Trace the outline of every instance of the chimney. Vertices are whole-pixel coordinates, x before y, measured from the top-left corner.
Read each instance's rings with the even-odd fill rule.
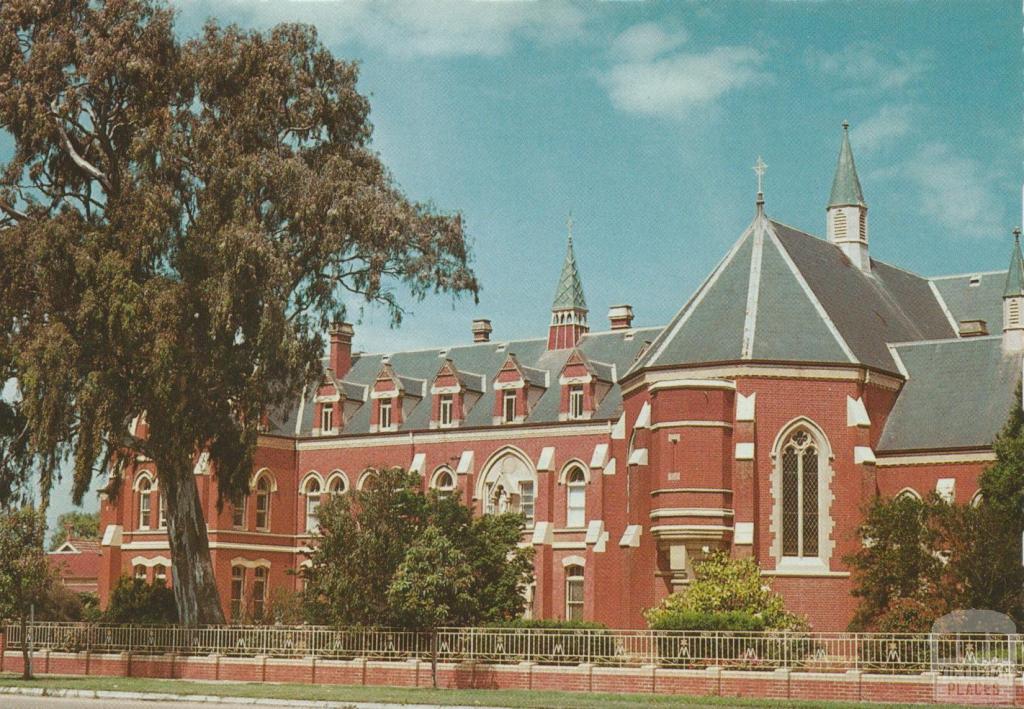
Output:
[[[334,325],[330,331],[330,342],[329,367],[336,378],[340,380],[348,373],[352,363],[352,341],[354,330],[352,324],[343,322]]]
[[[472,322],[473,341],[476,343],[490,342],[490,336],[493,330],[489,319],[477,319]]]
[[[972,337],[985,336],[989,334],[986,321],[982,319],[974,319],[970,320],[963,320],[959,321],[959,334],[961,338]]]
[[[611,306],[608,315],[611,330],[617,330],[628,329],[632,327],[633,313],[632,308],[629,304]]]

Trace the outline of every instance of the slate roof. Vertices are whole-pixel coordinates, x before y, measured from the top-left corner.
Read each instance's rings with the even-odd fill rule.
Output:
[[[844,122],[843,127],[843,137],[828,206],[866,206],[864,200],[849,140],[848,123]]]
[[[1006,270],[979,273],[950,275],[930,278],[931,282],[939,293],[952,318],[958,323],[967,320],[985,320],[990,333],[994,334],[1001,331],[1003,314],[1002,296],[1007,278]]]
[[[558,377],[572,349],[548,351],[546,337],[502,342],[475,343],[443,349],[437,348],[391,353],[387,357],[396,375],[406,381],[426,381],[427,392],[444,359],[450,359],[461,375],[477,379],[471,387],[484,389],[481,398],[467,413],[464,426],[491,426],[495,400],[492,382],[509,354],[514,354],[530,384],[543,388],[543,393],[530,412],[527,423],[553,423],[559,420],[560,391]],[[625,373],[643,347],[655,339],[662,328],[653,327],[588,333],[581,338],[578,348],[592,365],[607,376],[612,370]],[[313,427],[313,393],[308,391],[303,402],[285,415],[271,418],[271,434],[309,436]],[[362,387],[372,385],[380,371],[384,354],[357,353],[353,357],[353,365],[341,384],[362,391]],[[398,430],[428,430],[431,402],[428,396],[418,400]],[[617,419],[622,409],[621,391],[616,383],[601,402],[592,419]],[[369,433],[371,406],[363,404],[345,425],[342,436]]]
[[[567,250],[553,303],[552,310],[575,309],[587,310],[587,307],[582,285],[575,259],[571,234],[568,238]]]
[[[885,425],[877,450],[883,452],[980,448],[989,446],[1004,424],[1014,403],[1014,392],[1022,370],[1022,357],[1020,353],[1009,355],[1003,353],[1001,335],[929,342],[899,344],[894,347],[907,372],[907,380]]]
[[[888,348],[888,343],[954,337],[956,333],[927,279],[873,259],[870,275],[853,266],[837,245],[759,215],[704,284],[670,322],[646,356],[633,369],[681,364],[750,360],[833,363],[858,363],[898,374],[898,368]]]

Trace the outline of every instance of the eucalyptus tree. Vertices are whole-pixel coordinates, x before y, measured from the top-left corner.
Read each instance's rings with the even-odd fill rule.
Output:
[[[174,13],[156,0],[4,0],[0,5],[0,127],[14,139],[14,153],[0,173],[0,370],[17,378],[27,453],[40,462],[44,498],[62,457],[72,460],[74,498],[79,501],[96,475],[120,476],[126,463],[141,455],[155,462],[166,501],[176,601],[182,622],[190,625],[223,622],[192,465],[200,451],[209,452],[222,500],[246,491],[256,441],[267,414],[280,409],[319,375],[323,331],[345,316],[344,301],[381,304],[397,324],[404,300],[439,292],[474,296],[477,290],[461,218],[405,197],[370,144],[369,103],[357,90],[358,66],[332,56],[309,25],[281,25],[263,33],[209,23],[197,37],[182,41],[174,32]],[[136,436],[129,423],[143,415],[149,433]]]

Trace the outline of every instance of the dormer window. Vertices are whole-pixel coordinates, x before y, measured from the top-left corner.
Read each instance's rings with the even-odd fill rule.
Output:
[[[569,394],[569,418],[574,419],[582,419],[584,416],[584,388],[582,384],[570,385]]]
[[[515,390],[505,390],[503,393],[503,419],[504,423],[514,423],[516,419],[516,404],[517,394]]]
[[[450,426],[454,423],[454,395],[450,394],[444,394],[440,396],[439,409],[439,418],[441,427]]]
[[[393,402],[391,398],[381,398],[379,401],[379,428],[382,430],[387,430],[392,428],[392,410]]]
[[[321,432],[326,433],[334,430],[334,405],[330,403],[326,403],[322,405],[321,414]]]

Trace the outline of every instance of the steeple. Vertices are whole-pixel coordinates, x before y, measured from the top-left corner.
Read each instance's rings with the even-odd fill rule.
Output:
[[[827,230],[828,240],[840,247],[854,265],[866,272],[870,272],[870,260],[868,252],[868,231],[867,214],[868,208],[863,196],[849,139],[849,123],[844,120],[841,146],[827,210]]]
[[[1015,228],[1014,233],[1014,242],[1003,295],[1003,350],[1010,352],[1019,352],[1024,350],[1024,296],[1024,257],[1021,252],[1020,241],[1021,228]]]
[[[567,224],[568,233],[566,254],[552,307],[552,315],[549,333],[548,350],[563,349],[574,347],[582,335],[589,331],[587,323],[587,307],[573,249],[573,222],[570,214]]]

